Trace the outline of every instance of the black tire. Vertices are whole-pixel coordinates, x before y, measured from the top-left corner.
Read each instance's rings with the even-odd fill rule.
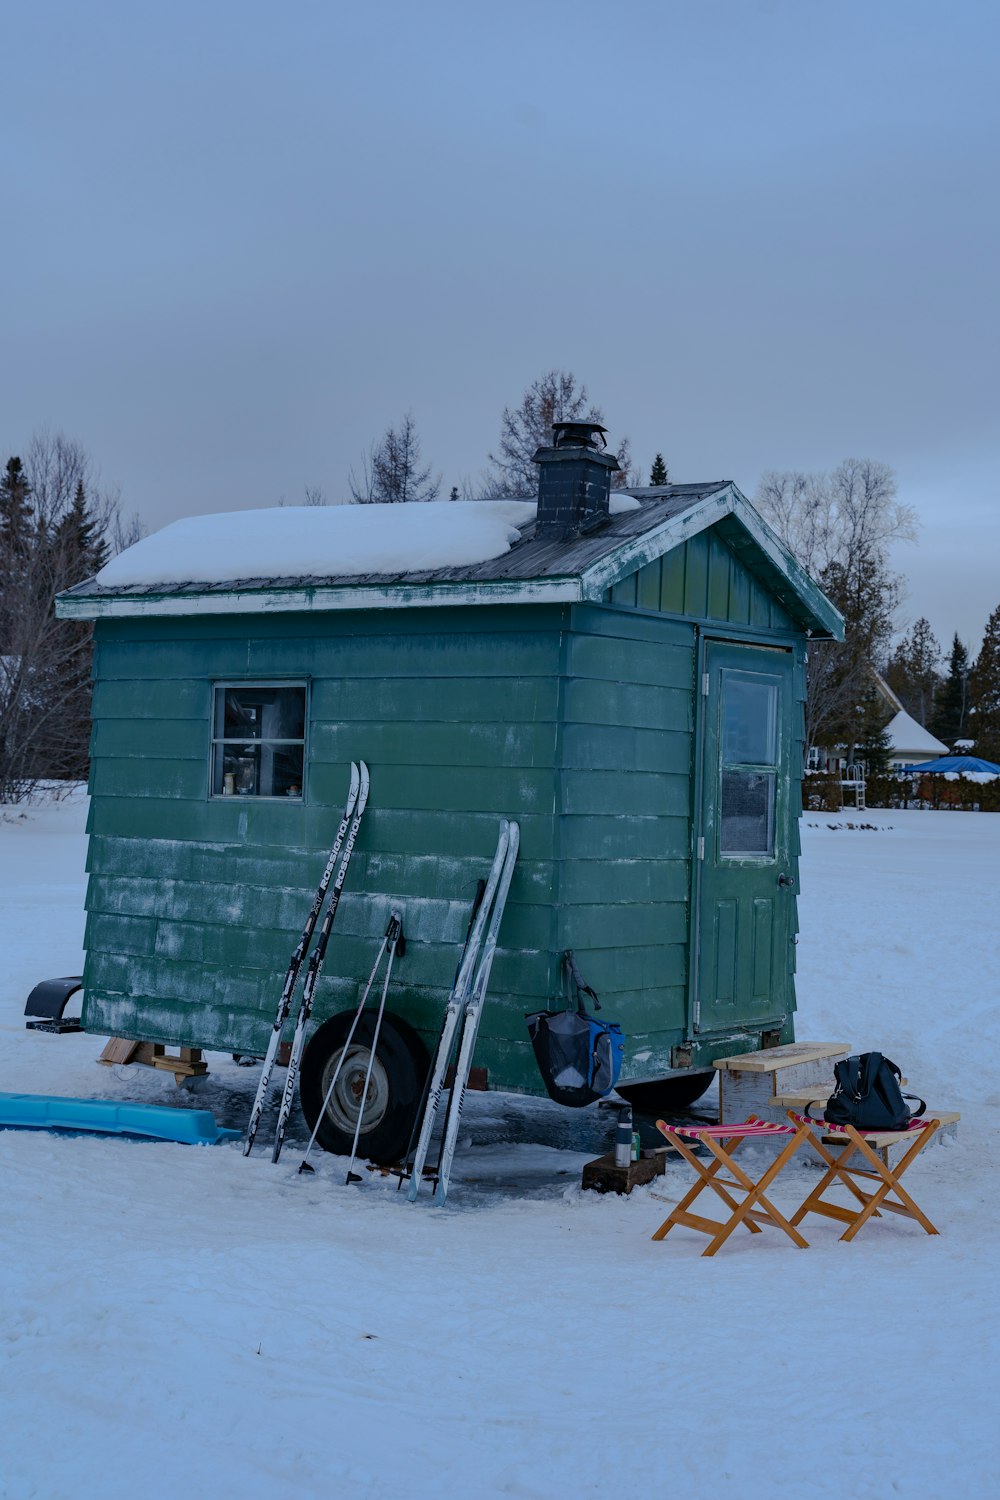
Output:
[[[668,1078],[649,1083],[618,1085],[616,1091],[629,1102],[637,1113],[648,1115],[671,1114],[682,1112],[702,1096],[716,1078],[715,1070]]]
[[[387,1165],[397,1162],[406,1152],[430,1063],[428,1052],[417,1033],[401,1018],[388,1012],[383,1015],[365,1111],[371,1122],[364,1121],[358,1144],[359,1157]],[[317,1141],[325,1151],[349,1156],[357,1120],[358,1103],[371,1051],[375,1013],[364,1013],[355,1031],[348,1056],[338,1078],[334,1094],[319,1126]],[[303,1055],[300,1076],[300,1103],[310,1131],[314,1129],[354,1015],[348,1011],[331,1017],[316,1030]]]

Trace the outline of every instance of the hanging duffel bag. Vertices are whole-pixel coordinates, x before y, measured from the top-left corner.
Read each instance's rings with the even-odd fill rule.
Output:
[[[911,1120],[923,1114],[927,1105],[916,1096],[903,1094],[900,1088],[901,1072],[895,1064],[878,1052],[868,1052],[841,1060],[834,1067],[836,1087],[825,1106],[824,1118],[828,1123],[851,1126],[864,1131],[905,1129]],[[915,1101],[920,1107],[912,1111],[906,1103],[907,1098]]]
[[[559,1011],[544,1010],[529,1014],[526,1018],[536,1060],[548,1094],[556,1102],[572,1107],[584,1107],[607,1095],[614,1087],[620,1074],[624,1049],[624,1037],[619,1023],[603,1021],[588,1013],[583,1001],[583,995],[590,995],[596,1009],[600,1009],[599,999],[591,987],[583,983],[572,954],[568,952],[563,958],[571,993],[575,991],[576,1008]]]

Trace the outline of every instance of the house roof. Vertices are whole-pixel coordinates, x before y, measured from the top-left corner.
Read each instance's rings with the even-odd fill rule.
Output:
[[[518,538],[503,555],[470,565],[391,573],[242,578],[238,580],[101,585],[93,578],[58,596],[56,613],[65,618],[420,607],[455,605],[600,601],[615,583],[710,527],[715,527],[746,567],[779,600],[799,627],[821,637],[843,638],[843,620],[837,611],[731,481],[628,490],[641,504],[614,516],[600,530],[567,543],[536,537],[533,518],[517,528]]]
[[[950,755],[949,747],[936,738],[905,711],[900,710],[885,728],[894,754],[912,753],[926,756],[933,755]]]

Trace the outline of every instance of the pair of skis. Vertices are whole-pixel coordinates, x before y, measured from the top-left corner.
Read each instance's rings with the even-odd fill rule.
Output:
[[[316,944],[309,959],[277,1124],[272,1159],[275,1163],[279,1157],[294,1099],[295,1087],[308,1024],[333,922],[336,914],[369,793],[370,780],[367,764],[352,762],[350,787],[341,822],[298,943],[291,957],[278,1005],[245,1137],[243,1155],[250,1155],[260,1122],[283,1029],[290,1014],[299,975],[322,907],[333,878],[333,889]]]
[[[457,1036],[458,1052],[439,1154],[434,1202],[442,1205],[446,1199],[462,1110],[500,928],[519,847],[519,824],[501,819],[497,848],[481,902],[475,914],[446,1010],[431,1070],[411,1167],[404,1162],[403,1176],[409,1173],[408,1200],[416,1201],[426,1167],[437,1110]]]

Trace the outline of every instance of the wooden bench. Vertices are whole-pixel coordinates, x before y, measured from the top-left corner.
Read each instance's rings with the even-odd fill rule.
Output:
[[[834,1089],[834,1064],[851,1053],[848,1044],[797,1042],[716,1060],[713,1065],[719,1072],[720,1121],[743,1121],[751,1115],[776,1123],[786,1123],[785,1109],[778,1102],[779,1096],[814,1087],[825,1100]]]

